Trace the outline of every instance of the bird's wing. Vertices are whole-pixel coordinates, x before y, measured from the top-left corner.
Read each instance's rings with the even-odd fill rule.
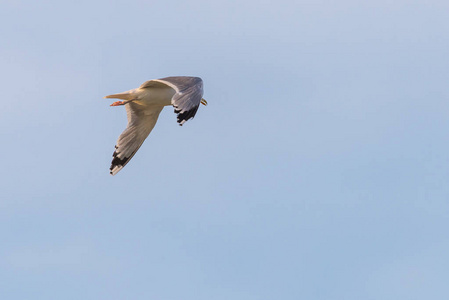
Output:
[[[175,110],[174,110],[177,115],[177,121],[181,126],[188,120],[194,117],[201,102],[203,94],[203,83],[201,78],[195,77],[186,77],[180,76],[178,77],[168,77],[160,79],[157,79],[145,82],[141,87],[145,85],[151,86],[152,84],[162,83],[174,89],[176,93],[174,95],[172,99],[172,105],[174,106]]]
[[[115,175],[118,172],[125,166],[138,150],[155,125],[159,115],[163,108],[163,106],[145,106],[134,102],[130,102],[125,105],[127,113],[128,123],[127,127],[123,133],[119,137],[113,154],[113,158],[110,169],[111,175]]]

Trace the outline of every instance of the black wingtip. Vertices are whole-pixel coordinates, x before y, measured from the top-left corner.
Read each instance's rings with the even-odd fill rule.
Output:
[[[175,107],[174,111],[177,115],[177,122],[180,123],[185,122],[189,120],[194,118],[199,107],[199,105],[195,107],[188,111],[181,112],[181,110],[179,110]],[[181,126],[183,125],[181,124],[180,124]]]
[[[110,168],[110,174],[113,175],[113,169],[117,167],[123,167],[128,162],[131,157],[132,156],[128,157],[120,158],[119,159],[117,149],[116,152],[115,150],[112,156],[114,156],[113,157]],[[116,149],[118,148],[119,147],[115,146]]]

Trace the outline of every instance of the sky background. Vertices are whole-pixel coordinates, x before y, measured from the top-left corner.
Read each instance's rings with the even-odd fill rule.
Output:
[[[449,295],[449,167],[449,91],[449,2],[432,0],[324,1],[59,1],[3,0],[0,4],[0,83],[2,94],[0,113],[1,155],[0,186],[0,297],[5,300],[100,299],[216,300],[315,299],[448,299]],[[164,109],[153,132],[130,163],[114,177],[108,174],[115,142],[127,124],[124,107],[108,107],[112,101],[102,96],[135,88],[146,80],[177,75],[201,76],[209,106],[200,108],[195,118],[180,128],[172,108]]]

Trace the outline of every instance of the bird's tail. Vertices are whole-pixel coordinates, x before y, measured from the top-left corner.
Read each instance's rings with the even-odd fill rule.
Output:
[[[134,99],[135,96],[134,93],[131,92],[134,90],[130,90],[132,91],[129,91],[121,93],[109,95],[104,97],[105,98],[110,98],[126,100],[130,100]]]

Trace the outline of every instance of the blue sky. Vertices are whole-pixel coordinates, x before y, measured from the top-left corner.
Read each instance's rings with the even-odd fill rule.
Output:
[[[0,131],[4,144],[0,151],[3,161],[0,176],[0,293],[4,299],[346,299],[444,299],[448,297],[449,256],[448,117],[449,109],[448,94],[449,4],[443,1],[342,1],[171,1],[3,1],[0,5],[1,24],[0,73],[3,98],[0,113]],[[158,124],[132,161],[114,177],[108,174],[114,143],[127,124],[124,107],[109,107],[111,101],[103,96],[137,87],[145,80],[177,75],[202,76],[209,106],[200,108],[195,118],[179,128],[172,108],[162,111]]]

